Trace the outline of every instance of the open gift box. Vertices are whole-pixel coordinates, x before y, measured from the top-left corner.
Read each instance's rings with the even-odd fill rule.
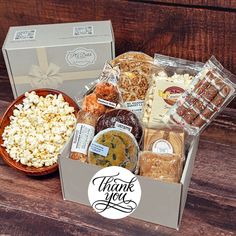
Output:
[[[169,227],[179,229],[187,196],[188,189],[190,182],[196,154],[198,146],[199,137],[195,137],[190,146],[186,158],[186,160],[180,183],[170,183],[149,178],[137,175],[139,182],[141,186],[142,194],[140,202],[136,210],[130,215],[132,217]],[[101,169],[100,167],[69,158],[72,139],[65,145],[59,157],[59,167],[62,191],[64,200],[68,200],[90,206],[88,195],[88,186],[91,179],[97,171]]]

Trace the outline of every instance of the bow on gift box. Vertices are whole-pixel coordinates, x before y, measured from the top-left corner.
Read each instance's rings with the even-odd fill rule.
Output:
[[[40,65],[32,65],[32,66],[29,72],[31,86],[34,88],[41,88],[45,87],[50,88],[58,88],[59,85],[63,83],[63,81],[59,73],[60,67],[52,63],[48,64],[46,50],[43,48],[39,48],[37,49],[37,53],[39,64]]]

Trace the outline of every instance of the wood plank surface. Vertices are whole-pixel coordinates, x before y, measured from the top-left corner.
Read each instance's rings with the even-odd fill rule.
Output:
[[[60,183],[58,173],[53,174],[45,177],[27,177],[13,170],[0,161],[0,218],[1,222],[0,229],[0,233],[15,235],[56,235],[158,235],[179,235],[183,236],[208,235],[227,235],[231,236],[236,234],[236,178],[235,170],[236,166],[236,116],[230,116],[232,109],[227,109],[201,136],[200,142],[185,210],[184,209],[183,219],[180,231],[177,231],[151,223],[133,219],[130,217],[120,220],[112,221],[104,218],[93,212],[92,208],[78,204],[65,201],[62,200]],[[231,140],[229,143],[229,136]]]
[[[232,11],[219,11],[212,9],[204,9],[174,6],[170,4],[166,6],[155,3],[131,1],[105,0],[95,0],[91,1],[87,0],[79,1],[72,0],[69,5],[63,1],[55,1],[51,0],[42,2],[35,0],[29,1],[25,0],[17,1],[10,1],[2,0],[0,3],[0,45],[2,44],[6,35],[9,26],[50,23],[79,21],[98,20],[104,20],[111,19],[113,24],[116,41],[116,53],[119,54],[126,51],[133,50],[139,50],[152,55],[156,52],[173,56],[194,60],[205,61],[213,54],[221,61],[224,66],[236,74],[236,29],[235,25],[236,21],[236,12]],[[4,64],[2,56],[0,54],[0,68],[4,68]],[[236,109],[236,99],[230,106]],[[5,85],[9,89],[9,86]]]
[[[181,6],[196,7],[208,8],[212,9],[212,8],[220,10],[236,10],[236,1],[234,0],[138,0],[142,2],[147,2],[155,4],[165,4]]]

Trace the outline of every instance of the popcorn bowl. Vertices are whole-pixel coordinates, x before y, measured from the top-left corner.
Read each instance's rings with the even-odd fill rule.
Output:
[[[13,114],[13,110],[15,109],[15,105],[21,104],[22,103],[25,96],[23,93],[22,95],[15,99],[9,106],[4,114],[0,123],[0,154],[3,159],[7,165],[8,164],[11,167],[27,175],[33,176],[37,176],[46,175],[54,172],[58,169],[58,165],[57,163],[50,166],[45,166],[37,168],[35,167],[30,167],[14,160],[13,160],[7,152],[5,147],[2,146],[3,142],[2,134],[3,134],[5,127],[9,125],[10,123],[10,118]],[[66,102],[68,102],[69,106],[73,106],[75,110],[74,114],[75,114],[79,111],[79,107],[78,106],[74,100],[64,93],[60,91],[51,89],[36,89],[34,90],[28,92],[30,92],[35,91],[38,96],[43,96],[43,97],[49,94],[56,95],[54,94],[58,95],[61,94]]]

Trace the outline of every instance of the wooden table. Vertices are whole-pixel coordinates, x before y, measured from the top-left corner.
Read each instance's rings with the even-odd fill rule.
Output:
[[[13,170],[0,161],[0,235],[79,235],[178,235],[189,236],[194,235],[227,236],[236,235],[236,98],[220,117],[216,119],[208,129],[202,134],[196,160],[181,227],[179,232],[161,226],[130,218],[126,218],[122,220],[107,220],[94,213],[91,208],[62,200],[61,190],[58,173],[42,178],[33,178],[27,177]],[[20,25],[111,19],[115,33],[117,54],[130,50],[139,50],[152,55],[156,52],[192,60],[206,61],[213,54],[219,58],[223,65],[236,74],[236,0],[141,0],[137,1],[113,0],[73,0],[69,1],[57,0],[38,1],[34,0],[0,0],[0,46],[3,42],[9,26]],[[12,100],[11,88],[2,56],[0,50],[0,116],[6,108],[8,102]]]
[[[10,168],[0,161],[0,234],[19,235],[88,235],[182,235],[190,236],[194,235],[209,235],[230,236],[236,234],[236,176],[235,172],[236,166],[236,113],[231,109],[226,109],[224,113],[205,131],[201,137],[191,183],[181,226],[179,232],[165,227],[134,219],[130,217],[120,220],[109,220],[104,218],[93,212],[92,208],[71,202],[63,201],[58,173],[53,174],[45,177],[28,177]],[[2,112],[8,103],[0,101],[0,111]]]

